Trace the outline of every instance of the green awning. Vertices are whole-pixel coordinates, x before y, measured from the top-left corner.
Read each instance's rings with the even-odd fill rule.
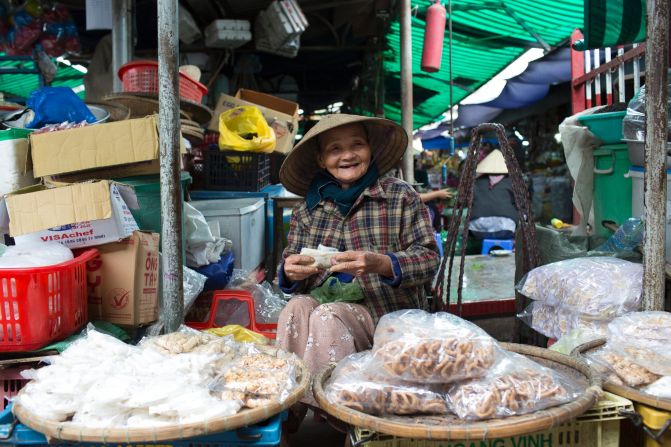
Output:
[[[646,35],[646,0],[585,0],[585,21],[584,40],[575,47],[581,50],[608,47],[645,41]]]
[[[492,78],[527,50],[534,47],[553,47],[567,40],[574,29],[583,27],[583,0],[510,0],[496,1],[452,0],[453,16],[453,103],[456,104]],[[433,2],[429,0],[412,0],[413,7],[417,7],[415,16],[412,21],[414,105],[414,128],[436,121],[450,107],[449,90],[449,47],[448,34],[446,29],[441,70],[436,73],[426,73],[421,71],[420,67],[425,25],[424,19],[427,9]],[[387,49],[385,53],[385,116],[397,122],[401,121],[400,100],[400,27],[397,21],[392,25],[387,37]]]
[[[0,92],[4,93],[6,97],[27,98],[30,93],[39,87],[39,80],[37,74],[0,74]],[[54,86],[64,86],[82,91],[77,91],[78,95],[83,99],[85,93],[83,89],[83,73],[69,66],[59,63],[57,73],[51,85]],[[31,61],[0,61],[0,71],[4,68],[21,67],[33,69],[35,64]]]

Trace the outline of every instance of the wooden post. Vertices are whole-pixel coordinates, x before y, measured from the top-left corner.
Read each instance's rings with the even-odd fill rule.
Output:
[[[647,0],[647,32],[648,40],[646,44],[646,135],[645,152],[644,201],[646,209],[646,223],[643,289],[644,287],[643,306],[644,310],[663,310],[665,294],[665,250],[667,182],[666,176],[667,106],[668,95],[667,90],[669,11],[669,0]]]

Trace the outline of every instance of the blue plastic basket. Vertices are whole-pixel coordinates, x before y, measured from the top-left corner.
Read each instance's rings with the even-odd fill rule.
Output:
[[[283,412],[263,422],[246,428],[209,435],[173,441],[145,442],[134,444],[123,443],[123,447],[159,446],[164,447],[247,447],[251,446],[266,447],[279,446],[281,441],[281,424],[287,418],[287,413]],[[12,413],[10,405],[0,413],[0,446],[13,446],[88,447],[102,447],[102,443],[90,443],[58,442],[50,444],[44,435],[29,428],[17,421]],[[110,445],[117,446],[116,443]]]

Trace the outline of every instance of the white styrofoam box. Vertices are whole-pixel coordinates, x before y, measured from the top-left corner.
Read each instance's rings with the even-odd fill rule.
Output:
[[[202,34],[195,20],[188,10],[180,5],[179,8],[179,20],[178,24],[179,34],[179,40],[187,45],[193,43],[202,37]]]
[[[233,250],[235,258],[235,268],[251,271],[257,268],[265,260],[265,229],[266,215],[264,198],[236,198],[234,199],[225,199],[194,201],[189,203],[203,214],[208,223],[218,222],[221,237],[229,239],[233,242]]]
[[[303,29],[307,28],[309,24],[298,3],[294,0],[282,0],[287,6],[287,8],[293,15],[298,22],[299,22]]]
[[[644,200],[644,170],[642,167],[632,166],[626,176],[632,178],[632,216],[637,218],[645,215]],[[667,194],[667,208],[666,215],[667,227],[665,239],[665,258],[667,263],[671,263],[671,194]],[[667,170],[667,191],[671,191],[671,170]]]
[[[215,20],[205,29],[205,46],[212,48],[237,48],[252,40],[252,35],[250,30],[251,26],[250,22],[245,20]]]
[[[295,37],[288,40],[282,41],[272,30],[267,21],[267,16],[262,10],[258,15],[255,24],[255,45],[257,50],[286,57],[292,58],[296,56],[300,47],[300,36]]]
[[[86,0],[85,6],[86,12],[86,30],[108,30],[112,29],[112,0]]]
[[[28,138],[6,139],[0,138],[0,197],[17,190],[37,183],[34,179],[31,166],[29,164],[29,142]]]

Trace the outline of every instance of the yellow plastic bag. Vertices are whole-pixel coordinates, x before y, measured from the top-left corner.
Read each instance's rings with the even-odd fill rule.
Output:
[[[242,342],[251,342],[259,344],[268,344],[270,340],[262,335],[245,328],[239,325],[228,325],[223,327],[207,329],[205,332],[222,337],[230,335],[233,335],[235,341]]]
[[[275,149],[276,141],[276,137],[274,131],[267,123],[261,112],[257,107],[251,106],[240,106],[228,110],[220,114],[219,121],[219,129],[220,133],[219,142],[220,149],[241,151],[270,153]]]

